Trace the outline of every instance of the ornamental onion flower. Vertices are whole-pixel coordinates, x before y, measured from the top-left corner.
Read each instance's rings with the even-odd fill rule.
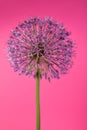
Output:
[[[70,34],[61,23],[59,23],[51,18],[45,18],[35,17],[24,21],[24,22],[19,24],[11,33],[9,40],[7,41],[8,45],[8,52],[9,58],[11,65],[14,69],[14,71],[18,71],[19,74],[24,74],[28,76],[32,76],[31,75],[35,78],[36,78],[36,99],[37,119],[37,130],[40,130],[40,111],[39,92],[39,82],[42,77],[46,77],[44,78],[50,81],[52,78],[56,78],[59,79],[62,74],[66,74],[68,70],[72,65],[73,61],[74,47],[74,42],[69,38]]]

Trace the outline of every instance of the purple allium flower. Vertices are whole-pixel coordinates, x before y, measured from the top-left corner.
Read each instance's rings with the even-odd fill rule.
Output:
[[[40,71],[40,77],[42,78],[43,76],[50,81],[51,78],[59,78],[61,74],[66,74],[68,70],[72,65],[73,49],[74,45],[73,41],[69,38],[70,33],[67,31],[63,25],[55,21],[51,18],[43,18],[35,17],[28,20],[27,20],[20,24],[13,30],[9,40],[8,41],[8,50],[9,58],[13,67],[16,72],[17,70],[19,74],[25,74],[29,76],[31,76],[32,75],[35,79],[37,75],[37,73],[36,68],[39,67]]]

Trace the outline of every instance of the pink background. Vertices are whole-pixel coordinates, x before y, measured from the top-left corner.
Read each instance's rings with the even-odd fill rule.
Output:
[[[87,49],[86,51],[87,45],[87,1],[85,0],[43,0],[44,1],[39,0],[35,1],[36,0],[0,0],[0,130],[35,130],[36,126],[36,122],[35,93],[35,81],[33,78],[29,78],[25,76],[19,76],[17,72],[16,74],[10,66],[7,56],[6,48],[7,48],[6,42],[9,38],[10,30],[14,28],[20,22],[32,16],[42,16],[40,17],[50,16],[59,21],[64,23],[65,27],[72,32],[71,36],[77,44],[77,55],[74,60],[74,64],[72,68],[67,75],[62,76],[60,80],[54,80],[50,83],[45,80],[41,80],[40,93],[41,99],[40,97],[41,103],[41,130],[87,130],[87,77],[86,79],[87,73]]]

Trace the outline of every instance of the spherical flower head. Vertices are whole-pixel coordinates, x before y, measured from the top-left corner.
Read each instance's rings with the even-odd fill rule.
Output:
[[[32,75],[35,79],[37,75],[37,66],[40,70],[40,78],[44,77],[43,76],[50,81],[51,78],[59,78],[61,74],[66,74],[68,70],[72,65],[72,62],[74,50],[74,43],[69,37],[70,33],[66,30],[62,24],[57,22],[51,18],[45,18],[35,17],[34,18],[30,18],[30,19],[25,21],[17,26],[12,32],[10,37],[7,43],[8,43],[8,53],[9,59],[11,64],[14,69],[14,71],[18,71],[19,74],[25,74],[29,76],[31,76]]]

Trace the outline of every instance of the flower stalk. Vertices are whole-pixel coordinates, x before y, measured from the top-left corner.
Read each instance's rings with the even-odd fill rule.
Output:
[[[36,83],[36,130],[40,130],[40,70],[41,69],[37,68],[37,72]]]

